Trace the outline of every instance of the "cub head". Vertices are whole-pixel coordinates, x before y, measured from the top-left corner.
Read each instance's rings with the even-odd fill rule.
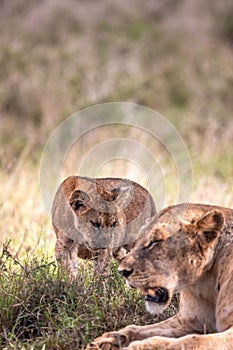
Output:
[[[89,248],[93,250],[101,248],[109,248],[118,247],[124,239],[126,220],[124,209],[130,200],[131,192],[131,187],[120,187],[107,191],[100,187],[98,187],[98,191],[93,191],[85,192],[81,190],[74,190],[70,196],[69,203],[74,214],[74,220],[75,226],[82,236],[82,239]]]
[[[177,221],[163,222],[163,216],[154,217],[141,231],[141,237],[129,254],[123,259],[119,267],[119,271],[127,280],[129,286],[140,289],[145,296],[146,306],[147,310],[153,314],[162,312],[170,303],[173,294],[180,291],[188,286],[197,284],[198,282],[211,267],[214,260],[214,255],[219,236],[224,223],[224,217],[221,211],[217,210],[213,210],[206,213],[198,219],[184,222]]]

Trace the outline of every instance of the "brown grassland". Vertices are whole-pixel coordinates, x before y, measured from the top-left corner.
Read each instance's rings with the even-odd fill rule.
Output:
[[[62,121],[75,112],[92,105],[107,102],[125,101],[144,105],[157,111],[168,119],[175,126],[187,145],[192,162],[193,182],[192,201],[233,207],[233,101],[232,97],[233,87],[233,27],[232,23],[233,7],[231,1],[206,0],[126,1],[105,0],[101,1],[21,0],[11,1],[1,0],[0,5],[0,220],[0,239],[1,243],[0,262],[0,349],[41,349],[45,350],[66,349],[83,349],[88,342],[105,331],[120,328],[132,322],[139,324],[151,323],[153,318],[144,312],[144,302],[137,292],[128,290],[122,278],[117,274],[114,262],[108,282],[100,276],[93,276],[90,264],[81,265],[79,279],[70,285],[58,273],[54,259],[55,238],[50,219],[45,213],[40,196],[39,173],[41,154],[50,134]],[[166,181],[167,203],[172,204],[176,196],[173,173],[165,154],[161,150],[160,161],[168,170]],[[102,172],[104,176],[130,177],[130,165],[120,162],[111,165]],[[103,128],[83,141],[83,148],[91,141],[94,145],[105,139],[105,133]],[[163,318],[177,311],[176,299]],[[126,136],[138,137],[137,130]]]

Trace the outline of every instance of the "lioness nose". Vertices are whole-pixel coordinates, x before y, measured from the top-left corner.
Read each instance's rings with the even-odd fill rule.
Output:
[[[130,276],[133,272],[134,270],[133,269],[129,270],[124,269],[120,270],[122,269],[118,269],[119,273],[121,274],[126,278]]]

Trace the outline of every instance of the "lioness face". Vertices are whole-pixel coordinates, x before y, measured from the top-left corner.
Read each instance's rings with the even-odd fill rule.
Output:
[[[160,313],[170,304],[173,293],[179,291],[189,285],[195,284],[211,266],[213,262],[213,257],[220,232],[224,222],[224,218],[222,212],[214,210],[203,215],[200,219],[189,222],[179,222],[177,224],[171,223],[163,222],[163,216],[157,219],[153,218],[149,224],[142,228],[142,236],[130,253],[124,258],[119,267],[119,272],[127,278],[128,284],[132,287],[140,289],[145,296],[147,310],[151,313]]]
[[[74,191],[71,196],[69,201],[75,215],[74,220],[75,226],[82,236],[82,240],[86,246],[93,250],[101,248],[112,248],[120,246],[124,239],[126,220],[125,215],[123,210],[124,204],[127,200],[127,196],[130,188],[126,187],[114,189],[111,191],[106,191],[100,195],[89,193],[79,190]]]

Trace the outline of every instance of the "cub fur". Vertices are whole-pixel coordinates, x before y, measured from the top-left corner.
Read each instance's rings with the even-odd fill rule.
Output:
[[[146,219],[150,218],[156,213],[154,202],[148,191],[138,184],[129,180],[117,178],[102,178],[96,179],[77,176],[72,176],[65,179],[58,189],[54,199],[52,211],[52,220],[57,239],[55,248],[56,258],[60,261],[63,268],[67,269],[71,278],[76,276],[77,270],[78,257],[84,259],[93,259],[95,264],[95,269],[102,269],[109,259],[109,255],[119,260],[131,249],[138,237],[139,230],[145,223]]]
[[[227,208],[197,204],[184,204],[166,208],[142,228],[141,236],[131,251],[122,261],[119,267],[119,272],[127,278],[127,282],[131,287],[139,289],[145,296],[147,310],[153,314],[162,312],[170,303],[173,294],[180,292],[180,309],[178,314],[162,322],[146,326],[131,325],[117,332],[106,333],[89,345],[86,349],[117,349],[122,348],[130,350],[211,350],[215,349],[224,350],[231,350],[233,346],[233,210]]]

